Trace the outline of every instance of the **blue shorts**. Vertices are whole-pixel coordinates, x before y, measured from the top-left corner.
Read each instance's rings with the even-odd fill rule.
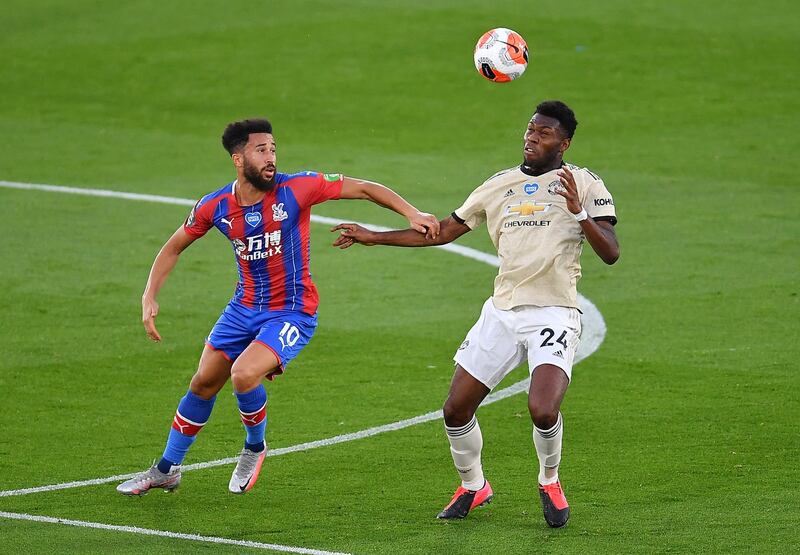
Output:
[[[280,366],[277,370],[266,377],[271,380],[275,374],[281,374],[285,367],[308,343],[313,335],[317,325],[317,317],[294,311],[259,311],[250,309],[231,301],[226,307],[205,341],[208,346],[223,353],[226,358],[233,361],[253,342],[261,343],[272,351],[278,359]]]

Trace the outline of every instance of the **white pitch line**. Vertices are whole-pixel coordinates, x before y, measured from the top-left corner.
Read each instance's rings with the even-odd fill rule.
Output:
[[[38,190],[51,192],[82,195],[89,196],[119,198],[130,200],[153,202],[160,203],[193,206],[197,202],[187,199],[155,195],[132,193],[100,189],[82,188],[42,184],[38,184],[4,181],[0,180],[0,187],[27,190]]]
[[[442,411],[438,410],[403,420],[354,432],[277,449],[270,450],[266,456],[274,456],[303,451],[365,438],[442,418]],[[0,181],[0,187],[87,195],[193,206],[194,200],[103,190]],[[574,364],[578,364],[597,350],[605,337],[606,327],[601,314],[595,305],[580,294],[579,301],[582,313],[582,332],[581,341],[575,357]],[[137,474],[133,473],[80,481],[76,481],[21,489],[0,491],[0,497],[16,496],[96,485],[126,480]],[[471,248],[459,245],[447,244],[439,248],[497,267],[499,262],[497,257]],[[487,405],[528,390],[529,377],[508,387],[494,392],[487,396],[481,405]],[[188,471],[236,463],[239,458],[234,457],[187,465],[181,470]],[[311,220],[317,223],[332,225],[340,223],[338,219],[312,215]],[[368,224],[360,224],[376,230],[385,230],[392,229]]]
[[[173,532],[130,526],[123,526],[76,520],[0,511],[0,518],[66,525],[84,528],[89,528],[144,535],[228,545],[273,551],[311,555],[351,555],[343,552],[336,552],[291,546],[225,538]]]
[[[99,189],[82,188],[40,184],[4,181],[0,180],[0,187],[25,190],[37,190],[51,192],[111,198],[118,198],[139,201],[188,206],[194,206],[196,201],[182,198]],[[448,244],[436,247],[451,252],[498,267],[499,262],[498,257],[460,245]],[[311,214],[311,221],[322,224],[333,225],[339,224],[343,220]],[[394,229],[370,224],[354,222],[377,231],[388,231]]]

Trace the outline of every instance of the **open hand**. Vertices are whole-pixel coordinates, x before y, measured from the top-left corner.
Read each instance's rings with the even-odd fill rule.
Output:
[[[342,249],[348,248],[354,244],[358,243],[366,246],[370,246],[375,243],[370,243],[368,239],[371,231],[355,223],[341,223],[331,229],[331,232],[340,231],[340,234],[334,242],[332,246]]]
[[[556,190],[557,193],[565,198],[567,202],[567,209],[573,214],[579,214],[583,210],[578,197],[577,186],[574,177],[570,170],[566,166],[562,166],[558,174],[562,187]]]

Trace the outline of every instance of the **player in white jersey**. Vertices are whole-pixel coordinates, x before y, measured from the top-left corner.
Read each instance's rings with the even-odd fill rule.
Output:
[[[335,226],[341,232],[334,245],[344,249],[356,243],[367,245],[430,246],[448,243],[485,222],[501,262],[492,297],[485,302],[480,316],[453,357],[457,364],[443,412],[453,460],[462,482],[448,505],[437,515],[440,519],[465,518],[471,509],[489,502],[494,492],[484,476],[480,457],[483,441],[475,413],[488,392],[527,357],[531,378],[528,403],[533,425],[533,441],[539,460],[538,484],[545,520],[550,527],[562,527],[569,519],[569,508],[558,478],[564,423],[559,409],[571,378],[572,365],[581,330],[576,285],[582,273],[579,260],[584,238],[604,262],[611,265],[619,258],[619,247],[614,228],[616,217],[613,200],[601,179],[587,169],[564,163],[563,154],[569,148],[577,123],[573,111],[561,101],[547,101],[539,104],[524,133],[524,162],[519,166],[497,173],[479,186],[451,216],[441,221],[439,238],[433,240],[414,230],[374,232],[352,223]]]

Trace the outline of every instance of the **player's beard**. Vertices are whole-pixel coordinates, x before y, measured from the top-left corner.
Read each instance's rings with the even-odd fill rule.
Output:
[[[523,166],[531,170],[538,175],[546,172],[560,165],[559,157],[560,153],[558,148],[555,148],[550,151],[546,151],[542,153],[542,156],[534,160],[529,160],[523,155]]]
[[[275,176],[277,171],[275,166],[271,164],[266,165],[265,167],[260,169],[255,166],[250,164],[245,159],[243,170],[244,175],[250,184],[260,191],[267,192],[273,188],[275,183]],[[270,179],[265,179],[262,175],[262,169],[272,169],[273,175]]]

